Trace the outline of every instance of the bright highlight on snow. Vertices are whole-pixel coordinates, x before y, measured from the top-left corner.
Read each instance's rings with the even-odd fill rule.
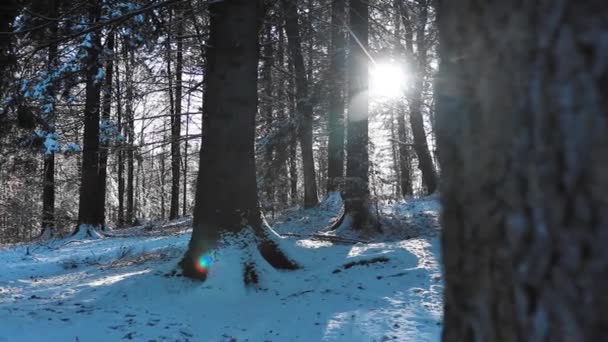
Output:
[[[213,259],[210,255],[206,254],[200,256],[197,263],[196,264],[197,271],[201,273],[207,274],[209,269],[213,263]]]
[[[393,61],[389,62],[380,62],[372,65],[369,72],[370,78],[370,94],[373,100],[388,100],[395,99],[403,95],[408,81],[408,74],[406,68],[402,65]]]

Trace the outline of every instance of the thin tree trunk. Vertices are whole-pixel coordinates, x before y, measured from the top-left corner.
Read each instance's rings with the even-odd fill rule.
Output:
[[[409,145],[410,137],[408,133],[408,129],[406,125],[403,108],[400,105],[397,111],[397,122],[398,142],[400,177],[400,183],[401,195],[405,197],[413,195],[413,184],[410,165],[411,167],[410,150],[411,146]]]
[[[102,122],[107,125],[110,123],[112,99],[113,73],[114,34],[110,31],[106,44],[106,50],[110,52],[110,55],[106,63],[102,103],[102,115],[101,113]],[[102,225],[105,224],[106,181],[107,175],[107,166],[108,154],[110,146],[107,136],[103,136],[100,142],[99,169],[98,201],[104,205],[98,206],[99,214],[102,218]]]
[[[42,238],[50,238],[54,234],[55,224],[55,155],[54,151],[46,151],[44,158],[43,193],[42,232]],[[54,133],[55,129],[56,114],[55,91],[55,86],[51,85],[49,92],[49,96],[52,102],[52,111],[46,114],[46,121],[48,125],[48,133]],[[56,44],[50,44],[48,52],[48,69],[49,73],[53,73],[58,66],[58,49]],[[58,14],[58,5],[56,0],[50,0],[48,5],[50,9],[50,15],[55,18]],[[49,30],[50,36],[56,36],[58,28],[57,22],[52,22]]]
[[[445,275],[444,341],[608,341],[608,301],[606,295],[608,280],[608,259],[605,254],[608,243],[608,140],[606,119],[608,115],[608,68],[606,64],[608,27],[608,7],[603,1],[488,2],[443,0],[438,2],[441,63],[437,86],[437,132],[442,173],[442,251]]]
[[[329,98],[328,131],[329,135],[328,142],[328,177],[327,188],[328,192],[337,190],[337,179],[344,176],[344,108],[345,110],[344,97],[345,59],[346,59],[345,46],[345,38],[343,29],[345,22],[345,0],[332,0],[331,34],[330,63]]]
[[[101,48],[101,40],[98,30],[89,34],[90,40],[86,48],[87,53],[85,74],[86,80],[86,93],[84,115],[83,155],[78,218],[78,227],[75,234],[82,230],[87,235],[93,234],[92,230],[99,229],[103,223],[98,206],[103,205],[95,195],[98,191],[99,177],[99,135],[100,113],[100,96],[101,82],[95,78],[101,66],[99,59]],[[100,16],[100,10],[99,3],[95,0],[89,0],[91,24],[98,23]]]
[[[277,186],[282,191],[277,191],[277,202],[283,206],[288,205],[288,191],[285,190],[290,186],[288,181],[289,177],[288,170],[288,147],[291,145],[286,142],[279,144],[275,147],[275,158],[273,170],[278,177]],[[285,77],[278,77],[277,82],[277,120],[281,122],[288,120],[285,109],[285,104],[288,100],[285,90]],[[285,42],[284,31],[282,27],[277,27],[278,35],[278,40],[276,56],[276,65],[282,69],[285,65],[285,56],[284,52],[285,48]]]
[[[401,181],[401,175],[399,149],[399,141],[397,129],[397,126],[395,125],[396,115],[391,115],[390,130],[391,128],[391,148],[393,163],[393,171],[395,175],[396,184],[393,188],[393,196],[396,198],[402,195],[401,188],[402,190]]]
[[[187,196],[188,184],[187,180],[188,170],[188,148],[189,144],[187,139],[184,143],[184,156],[183,160],[184,160],[182,169],[183,173],[183,188],[182,211],[182,215],[185,216],[187,215]],[[189,122],[190,120],[189,115],[191,100],[192,91],[188,92],[187,105],[187,111],[185,120],[186,122],[185,132],[185,136],[189,138]]]
[[[207,49],[207,106],[205,142],[201,149],[192,237],[186,254],[180,264],[186,276],[205,280],[207,272],[199,267],[199,258],[215,247],[224,233],[241,234],[247,226],[253,228],[257,236],[259,251],[269,263],[276,267],[287,268],[295,267],[263,231],[260,209],[258,205],[254,150],[255,120],[257,109],[257,67],[259,54],[258,27],[261,11],[261,2],[246,0],[229,0],[210,4],[210,37]],[[247,260],[243,266],[245,282],[258,278],[250,275],[255,271],[254,260]],[[251,251],[249,245],[256,241],[246,241],[244,247]]]
[[[262,103],[261,113],[269,132],[272,127],[273,121],[273,110],[272,95],[273,89],[272,85],[273,81],[272,77],[273,57],[273,52],[272,35],[273,25],[269,23],[266,26],[266,41],[262,49],[263,53],[262,84],[264,99]],[[275,200],[274,197],[274,187],[273,180],[275,176],[272,168],[273,162],[273,144],[265,144],[264,149],[264,159],[263,186],[266,201],[273,209]]]
[[[133,106],[134,98],[133,94],[134,88],[133,80],[134,54],[133,49],[129,46],[128,42],[124,42],[125,50],[126,80],[127,86],[126,93],[126,126],[127,148],[126,152],[127,166],[127,176],[126,195],[127,199],[126,212],[126,224],[131,226],[134,222],[135,209],[134,204],[134,142],[135,135],[134,128],[134,115]]]
[[[422,108],[423,104],[422,93],[424,89],[424,81],[427,65],[427,57],[428,43],[426,39],[425,31],[428,20],[428,14],[429,4],[428,0],[417,0],[418,12],[419,10],[416,26],[416,47],[417,45],[416,71],[414,75],[413,87],[410,93],[410,123],[412,130],[414,149],[418,158],[418,167],[421,171],[424,185],[428,193],[433,193],[437,187],[437,175],[428,146],[423,117]]]
[[[400,177],[399,181],[401,196],[406,197],[413,195],[413,184],[411,168],[411,152],[410,137],[405,119],[405,107],[401,104],[397,104],[397,108],[396,112],[397,122],[398,149],[399,155],[399,173]],[[399,0],[395,0],[393,4],[395,8],[395,18],[394,16],[395,27],[394,36],[395,40],[396,50],[405,53],[407,57],[409,66],[413,63],[413,32],[411,18],[407,14],[405,6]],[[401,42],[401,17],[405,28],[405,32],[406,48],[404,52]]]
[[[313,107],[309,92],[308,85],[302,52],[301,42],[296,0],[282,0],[285,16],[286,30],[288,41],[288,47],[295,72],[296,94],[296,107],[298,114],[298,134],[302,155],[302,160],[304,179],[304,208],[310,208],[316,206],[318,203],[316,179],[314,166],[312,122],[313,118]]]
[[[125,223],[124,210],[125,185],[124,174],[124,143],[121,143],[117,152],[117,159],[118,169],[117,173],[118,191],[118,212],[117,219],[118,227],[123,227]],[[118,131],[122,135],[124,131],[123,130],[122,103],[121,82],[118,63],[116,63],[115,71],[116,77],[116,99],[117,103],[116,107]]]
[[[176,219],[179,214],[180,169],[181,154],[180,143],[181,135],[182,89],[183,49],[183,20],[180,16],[177,21],[177,49],[176,53],[175,88],[174,114],[171,121],[171,163],[172,177],[171,196],[170,219]],[[170,62],[168,59],[168,68],[169,74],[168,76],[171,80],[170,66]],[[168,54],[170,55],[170,44]]]

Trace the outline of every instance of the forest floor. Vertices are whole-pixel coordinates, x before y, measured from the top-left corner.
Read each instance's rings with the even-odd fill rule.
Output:
[[[339,209],[339,202],[331,198],[315,209],[289,211],[271,221],[278,232],[288,235],[282,245],[304,268],[296,271],[264,273],[261,289],[246,289],[241,284],[201,283],[170,275],[186,248],[190,236],[187,220],[161,225],[134,228],[113,232],[116,236],[93,240],[62,239],[45,243],[13,245],[0,248],[0,341],[219,341],[439,341],[442,313],[442,282],[439,263],[438,213],[439,205],[433,197],[378,206],[384,218],[384,232],[363,243],[328,241],[310,236],[327,225]],[[219,260],[214,265],[219,273],[230,267]]]

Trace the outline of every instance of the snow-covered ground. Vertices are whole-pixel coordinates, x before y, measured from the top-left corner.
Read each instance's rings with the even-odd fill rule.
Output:
[[[20,245],[0,248],[0,341],[227,341],[438,341],[441,329],[442,303],[442,280],[440,274],[437,216],[438,206],[434,197],[404,203],[385,204],[377,208],[388,218],[386,232],[366,243],[336,244],[307,237],[326,226],[337,209],[336,203],[328,202],[316,209],[289,212],[273,221],[276,231],[298,235],[284,238],[283,245],[304,269],[289,272],[271,271],[262,274],[261,289],[242,290],[242,284],[210,282],[202,283],[170,275],[186,248],[190,233],[177,225],[161,234],[152,233],[92,240],[60,240],[45,244]],[[230,273],[231,265],[216,261],[213,274]],[[374,261],[367,264],[356,264],[361,260]],[[130,231],[144,233],[144,228]]]

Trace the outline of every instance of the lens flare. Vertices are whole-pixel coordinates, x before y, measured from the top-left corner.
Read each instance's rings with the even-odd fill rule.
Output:
[[[209,269],[213,263],[213,259],[210,255],[206,254],[200,256],[195,264],[196,268],[200,273],[207,274]]]

